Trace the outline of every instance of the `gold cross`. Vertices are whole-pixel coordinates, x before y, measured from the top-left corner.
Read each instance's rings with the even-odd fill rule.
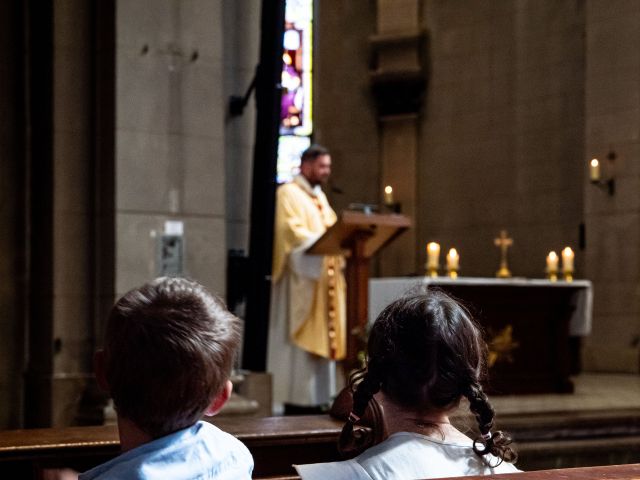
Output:
[[[507,251],[509,247],[513,245],[513,239],[508,237],[506,230],[501,230],[499,237],[494,239],[495,246],[499,247],[501,251],[501,258],[500,267],[496,275],[497,277],[502,278],[507,278],[511,277],[511,273],[508,268],[507,261]]]

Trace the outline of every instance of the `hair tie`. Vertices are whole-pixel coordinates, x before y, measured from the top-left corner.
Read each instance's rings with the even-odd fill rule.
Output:
[[[480,435],[485,442],[491,440],[492,436],[491,430],[485,434]]]
[[[348,421],[353,424],[357,423],[360,419],[361,418],[352,411],[351,411],[348,418]]]

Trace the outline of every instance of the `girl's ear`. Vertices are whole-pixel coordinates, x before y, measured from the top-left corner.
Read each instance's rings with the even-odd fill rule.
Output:
[[[100,349],[94,353],[94,370],[96,377],[97,382],[100,388],[105,392],[109,393],[109,387],[108,383],[106,379],[105,370],[105,354],[104,350]]]
[[[226,403],[230,397],[233,387],[232,382],[228,379],[224,386],[221,390],[213,399],[204,414],[207,416],[212,416],[218,413]]]

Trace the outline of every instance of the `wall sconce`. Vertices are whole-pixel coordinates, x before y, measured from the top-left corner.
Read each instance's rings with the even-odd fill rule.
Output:
[[[612,165],[616,158],[616,153],[612,150],[610,150],[606,157],[610,165],[608,170],[610,174],[608,179],[603,179],[601,173],[601,166],[600,162],[597,158],[593,158],[590,163],[589,171],[591,184],[595,185],[607,191],[610,196],[615,195],[615,180],[612,174],[611,176]]]

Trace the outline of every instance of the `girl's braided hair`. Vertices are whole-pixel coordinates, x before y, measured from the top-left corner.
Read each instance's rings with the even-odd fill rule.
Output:
[[[354,426],[363,415],[374,394],[381,390],[397,404],[408,409],[423,411],[427,409],[447,410],[456,406],[462,397],[466,397],[478,423],[480,436],[474,440],[473,447],[476,454],[481,457],[490,453],[502,461],[515,462],[517,455],[510,446],[511,438],[501,431],[492,432],[495,414],[487,396],[482,389],[481,382],[486,372],[486,347],[480,331],[466,310],[460,304],[444,293],[435,289],[428,289],[406,295],[387,306],[376,319],[369,336],[367,351],[367,367],[352,376],[353,410],[341,433],[339,447],[353,443]]]

